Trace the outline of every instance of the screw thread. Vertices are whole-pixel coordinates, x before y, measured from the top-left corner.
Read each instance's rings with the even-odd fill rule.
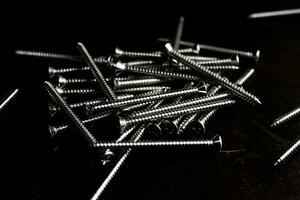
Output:
[[[185,58],[184,56],[174,51],[169,43],[165,45],[165,47],[169,55],[180,62],[181,62],[192,68],[196,70],[202,74],[210,78],[218,83],[228,89],[233,93],[245,100],[249,102],[261,104],[258,98],[237,85],[232,83],[226,79],[216,73],[209,70],[200,65],[193,61]]]
[[[94,75],[98,83],[104,92],[105,95],[110,99],[115,100],[116,98],[116,96],[112,89],[110,87],[105,80],[105,79],[102,73],[95,63],[91,56],[85,47],[82,43],[78,43],[77,45],[78,49]]]
[[[280,125],[290,120],[300,114],[300,106],[292,110],[285,114],[284,114],[276,119],[271,125],[271,127],[275,127]]]
[[[68,89],[56,88],[57,92],[62,95],[75,94],[84,94],[97,93],[100,92],[94,89],[83,88],[77,89]]]
[[[207,68],[205,69],[214,70],[238,70],[239,68],[239,66],[231,65],[204,65],[203,67]],[[191,71],[191,68],[187,66],[179,66],[178,69],[184,71]]]
[[[71,123],[75,126],[91,145],[95,145],[97,142],[96,138],[95,138],[83,124],[75,114],[68,106],[62,98],[56,91],[52,84],[46,81],[45,82],[45,88],[49,95],[56,103],[65,113],[68,117]]]
[[[115,92],[122,93],[133,93],[138,92],[159,91],[169,89],[171,88],[167,86],[146,86],[144,87],[136,87],[128,88],[116,89]]]
[[[283,154],[274,164],[274,166],[276,166],[286,162],[288,160],[300,150],[300,139],[298,140]]]
[[[121,80],[116,80],[114,81],[114,85],[115,89],[126,88],[130,87],[134,87],[147,86],[165,82],[165,80],[154,78],[150,79],[141,79],[127,80],[119,81]]]
[[[138,52],[128,51],[124,51],[118,48],[116,48],[115,51],[115,57],[119,58],[121,57],[138,58],[161,58],[163,56],[163,52],[149,52],[151,53],[145,52]]]
[[[0,112],[10,103],[8,102],[12,102],[10,101],[15,98],[15,97],[19,91],[19,89],[14,89],[16,90],[13,90],[5,100],[1,103],[0,108]]]

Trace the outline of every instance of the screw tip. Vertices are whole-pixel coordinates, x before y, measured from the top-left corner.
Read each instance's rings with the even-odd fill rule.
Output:
[[[222,137],[219,135],[215,135],[212,139],[214,144],[220,145],[219,146],[219,151],[223,150],[222,149]]]
[[[273,165],[275,167],[279,166],[281,162],[280,161],[276,161]]]

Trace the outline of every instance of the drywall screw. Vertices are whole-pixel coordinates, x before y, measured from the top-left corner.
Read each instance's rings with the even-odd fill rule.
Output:
[[[180,49],[179,48],[182,34],[184,25],[184,17],[180,17],[178,24],[177,29],[175,36],[174,42],[173,44],[173,48],[176,50]]]
[[[298,107],[290,111],[289,112],[282,115],[275,120],[271,125],[272,128],[273,126],[273,128],[283,124],[284,123],[295,117],[300,114],[300,106],[298,106]]]
[[[55,53],[49,52],[32,51],[24,50],[16,50],[15,53],[17,55],[27,56],[36,57],[46,58],[53,59],[67,60],[72,61],[81,62],[83,61],[82,58],[74,55],[62,54]],[[106,57],[98,57],[93,59],[95,63],[107,63],[109,59]]]
[[[124,118],[120,117],[119,119],[119,123],[121,130],[122,130],[128,126],[133,125],[135,125],[139,123],[151,121],[156,121],[165,118],[170,118],[177,117],[177,116],[189,114],[202,111],[214,109],[219,107],[223,107],[231,105],[235,103],[235,100],[225,100],[223,101],[211,102],[207,104],[201,104],[191,107],[183,108],[180,110],[174,110],[162,113],[156,113],[156,114],[139,117],[128,118]]]
[[[9,101],[10,103],[12,99],[13,100],[18,93],[19,91],[19,89],[14,89],[16,90],[13,90],[5,100],[1,103],[0,108],[0,113],[9,103]]]
[[[119,81],[121,80],[115,80],[114,83],[114,89],[126,88],[135,87],[146,86],[153,85],[166,82],[166,80],[155,78],[148,78],[146,79],[141,79],[125,80]]]
[[[67,124],[62,124],[64,125],[53,126],[49,126],[49,131],[52,137],[54,137],[58,134],[62,133],[63,132],[68,128],[69,128],[69,125]],[[85,125],[92,123],[98,120],[100,120],[109,116],[113,113],[111,112],[106,112],[102,113],[96,116],[88,118],[89,119],[82,120],[82,123]]]
[[[211,140],[196,140],[176,141],[155,141],[135,142],[121,142],[117,143],[113,142],[101,142],[96,144],[96,147],[101,148],[149,148],[154,147],[152,148],[162,147],[166,148],[167,147],[183,147],[196,146],[209,147],[213,147],[217,146],[219,151],[221,150],[222,146],[222,141],[221,136],[217,135]]]
[[[115,52],[114,56],[117,58],[125,57],[136,58],[145,59],[149,58],[153,59],[158,58],[162,58],[163,54],[163,52],[136,52],[128,51],[124,51],[117,47],[115,50]]]
[[[212,101],[214,101],[227,98],[230,96],[228,93],[221,93],[221,94],[194,98],[183,101],[179,103],[173,103],[171,104],[158,107],[159,108],[149,110],[136,112],[129,116],[132,117],[139,117],[151,115],[158,113],[168,112],[169,111],[177,109],[181,109],[185,107],[199,105],[197,104],[206,103]]]
[[[58,87],[56,87],[56,91],[61,95],[79,94],[83,95],[86,94],[91,94],[98,93],[100,92],[94,89],[87,88],[73,89],[65,89]]]
[[[105,79],[102,73],[98,67],[96,65],[91,56],[84,45],[83,44],[79,42],[77,45],[77,47],[84,59],[86,63],[87,63],[95,77],[98,83],[104,92],[104,93],[109,99],[114,100],[116,99],[116,96],[112,89],[110,87],[105,80]]]
[[[207,68],[205,69],[214,70],[221,70],[219,71],[228,70],[238,70],[239,68],[239,66],[233,65],[203,65],[203,67]],[[179,70],[184,71],[191,71],[191,68],[187,66],[181,65],[179,65],[178,68]]]
[[[143,60],[139,61],[133,61],[124,63],[125,65],[130,66],[135,66],[144,65],[153,64],[156,62],[153,60]],[[121,62],[120,60],[119,62]]]
[[[139,67],[127,66],[121,63],[115,63],[117,64],[113,64],[113,66],[124,71],[127,71],[137,73],[154,76],[157,77],[162,77],[170,79],[170,78],[190,81],[198,81],[201,79],[197,76],[195,76],[187,74],[181,73],[169,72],[161,70],[151,69],[138,66]]]
[[[170,87],[166,86],[147,86],[143,87],[136,87],[128,88],[116,89],[115,92],[118,93],[129,93],[144,92],[155,91],[159,91],[167,89],[170,89]]]
[[[135,110],[148,105],[154,102],[144,102],[142,103],[141,103],[129,106],[124,107],[124,109],[122,109],[122,112],[134,111]]]
[[[76,127],[85,138],[91,146],[95,146],[97,142],[96,138],[95,138],[83,124],[71,109],[57,92],[51,83],[45,81],[45,88],[47,91],[49,95],[54,101],[64,112],[69,119],[72,124]]]
[[[62,74],[74,72],[90,71],[89,67],[65,67],[58,69],[52,68],[54,67],[50,67],[49,66],[48,71],[51,76],[59,74]]]
[[[254,53],[250,52],[237,50],[220,47],[209,45],[202,44],[190,42],[184,41],[180,41],[180,44],[183,45],[190,47],[199,46],[201,52],[201,49],[204,49],[212,51],[217,52],[234,55],[237,55],[252,58],[258,61],[260,56],[260,51],[258,50]],[[166,38],[158,38],[158,41],[165,42],[170,42],[170,40]]]
[[[185,131],[192,133],[193,132],[197,132],[200,134],[205,133],[206,129],[206,124],[209,119],[216,113],[217,109],[214,109],[202,115],[194,114],[185,118],[181,124],[179,128],[179,132],[182,133]],[[242,85],[254,74],[255,70],[253,69],[248,69],[242,75],[235,83],[235,84],[240,85]],[[212,88],[209,92],[208,91],[209,95],[213,95],[217,93],[221,88],[222,87],[219,86]]]
[[[278,166],[282,164],[283,163],[287,162],[288,158],[289,159],[299,151],[300,147],[300,139],[298,139],[285,153],[281,156],[280,157],[273,165],[276,166]]]
[[[239,65],[239,59],[237,55],[235,58],[235,59],[228,58],[224,59],[220,59],[204,60],[198,60],[196,56],[185,56],[185,58],[189,59],[195,62],[199,65],[217,65],[224,64]]]
[[[111,171],[107,177],[100,186],[95,193],[91,199],[92,200],[96,200],[100,198],[100,197],[103,193],[105,189],[111,181],[125,162],[133,149],[130,148],[125,151]],[[137,142],[141,138],[144,133],[144,127],[142,124],[135,132],[135,137],[130,141],[134,142]]]
[[[213,72],[190,60],[185,58],[180,54],[174,51],[169,43],[168,42],[165,46],[165,47],[169,55],[180,62],[181,62],[192,68],[196,70],[202,74],[215,81],[221,85],[228,89],[238,96],[245,100],[246,100],[255,104],[261,104],[261,103],[257,97],[243,89],[243,88],[237,85],[232,83],[223,77],[214,72]]]
[[[134,104],[151,101],[155,101],[163,99],[168,99],[180,96],[185,96],[193,94],[202,93],[204,92],[198,88],[189,88],[191,89],[180,90],[176,90],[168,92],[167,92],[163,94],[152,95],[139,97],[131,99],[119,100],[112,101],[104,104],[97,105],[93,107],[88,107],[86,108],[90,111],[87,112],[93,112],[104,109],[109,109],[121,107]]]

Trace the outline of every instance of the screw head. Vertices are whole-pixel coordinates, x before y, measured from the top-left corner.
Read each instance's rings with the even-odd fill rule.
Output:
[[[201,121],[193,120],[192,122],[188,124],[185,130],[185,131],[187,134],[191,134],[199,136],[203,135],[205,132],[206,131],[205,126]]]
[[[162,131],[162,134],[166,136],[169,135],[173,136],[177,134],[178,130],[178,126],[176,124],[169,120],[164,120],[164,121],[160,123],[160,127]]]
[[[151,138],[156,139],[160,137],[161,137],[162,133],[162,131],[159,125],[155,123],[149,123],[145,128],[145,134]]]

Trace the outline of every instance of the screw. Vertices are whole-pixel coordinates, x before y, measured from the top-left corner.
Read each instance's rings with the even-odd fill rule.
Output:
[[[64,131],[68,128],[69,128],[69,125],[67,124],[63,124],[65,125],[53,126],[49,126],[49,130],[52,137],[54,137],[58,134],[63,132]],[[85,125],[92,123],[98,120],[100,120],[109,116],[113,113],[111,112],[106,112],[102,113],[96,116],[89,118],[85,120],[82,120],[82,123]]]
[[[272,128],[273,126],[273,128],[278,126],[286,122],[300,114],[300,106],[298,106],[298,107],[292,110],[287,113],[284,114],[276,119],[271,125]]]
[[[184,17],[180,17],[178,24],[176,33],[173,45],[174,49],[177,50],[179,49],[181,38],[183,30],[184,24]]]
[[[153,64],[156,62],[152,60],[145,60],[143,61],[133,61],[124,63],[125,65],[130,66],[135,66],[144,65]],[[120,62],[122,61],[117,61]]]
[[[136,58],[145,59],[149,58],[153,59],[158,58],[162,58],[163,54],[163,52],[150,52],[152,53],[144,52],[138,52],[124,51],[117,47],[115,50],[115,52],[114,56],[117,58],[123,57]]]
[[[107,97],[112,100],[116,100],[116,96],[112,89],[110,87],[105,80],[105,79],[102,73],[98,67],[96,65],[91,56],[85,47],[82,43],[78,43],[77,45],[78,49],[83,57],[86,63],[87,63],[95,77],[98,83],[104,92]]]
[[[169,43],[168,42],[165,46],[165,47],[169,55],[179,61],[196,70],[202,74],[210,78],[226,88],[230,90],[230,91],[243,99],[253,103],[261,104],[261,103],[258,98],[253,95],[237,85],[232,83],[226,79],[216,73],[206,69],[200,65],[190,60],[185,58],[180,54],[174,51]]]
[[[170,111],[162,113],[157,113],[153,115],[150,115],[139,117],[130,118],[126,119],[121,117],[119,118],[119,122],[121,130],[128,126],[133,125],[135,125],[139,123],[150,121],[154,121],[165,118],[170,118],[188,114],[202,111],[209,110],[220,107],[228,106],[235,103],[235,101],[233,100],[225,100],[221,102],[213,102],[206,104],[202,104],[196,105],[192,107],[183,108],[180,110]]]
[[[83,95],[86,94],[90,94],[98,93],[100,92],[94,89],[85,88],[75,89],[63,89],[59,87],[56,87],[57,92],[61,95],[79,94]]]
[[[227,54],[236,55],[252,58],[258,61],[260,56],[260,51],[258,50],[254,53],[250,52],[237,50],[220,47],[208,45],[202,44],[198,44],[191,42],[184,41],[180,41],[180,44],[183,45],[190,47],[199,46],[200,50],[203,49],[209,50],[211,51],[223,53]],[[170,42],[170,40],[166,38],[159,38],[158,41],[165,42]]]
[[[113,64],[113,66],[124,71],[127,71],[137,73],[159,77],[178,79],[190,81],[199,81],[200,79],[199,77],[187,74],[171,72],[169,72],[161,70],[151,69],[140,67],[127,66],[121,63],[115,63],[117,64]]]
[[[167,86],[146,86],[144,87],[136,87],[130,88],[116,89],[115,92],[120,93],[129,93],[144,92],[155,91],[159,91],[169,89],[171,88]]]
[[[145,86],[154,85],[159,83],[163,83],[167,81],[165,80],[164,80],[156,78],[148,78],[146,79],[141,79],[125,80],[119,81],[121,80],[115,80],[114,83],[114,89],[126,88],[131,87],[136,87]]]
[[[174,97],[191,95],[192,94],[203,93],[203,91],[198,88],[189,88],[191,89],[180,90],[176,90],[164,93],[165,94],[159,94],[155,95],[138,97],[133,99],[119,100],[112,101],[107,103],[98,105],[93,107],[87,107],[88,111],[89,112],[93,113],[93,112],[104,109],[109,109],[121,107],[134,104],[145,102],[154,101],[164,99],[174,98]]]
[[[205,60],[198,60],[197,56],[185,56],[185,58],[189,59],[195,62],[199,65],[212,65],[227,64],[238,65],[239,63],[239,59],[237,55],[234,60],[229,58],[225,59],[221,59]],[[202,59],[201,56],[200,59]]]
[[[65,113],[69,119],[71,123],[75,126],[86,139],[89,143],[91,146],[95,146],[97,142],[96,138],[95,138],[83,124],[71,109],[57,92],[51,83],[45,81],[45,88],[47,91],[49,95],[56,103]]]
[[[61,54],[49,52],[30,51],[25,50],[16,50],[15,53],[17,55],[27,56],[36,57],[46,58],[53,59],[67,60],[70,61],[81,62],[82,60],[82,58],[73,55]],[[95,63],[107,63],[109,59],[106,57],[98,57],[93,59]]]
[[[89,67],[71,67],[56,69],[52,67],[50,67],[49,66],[48,71],[51,76],[58,74],[63,74],[67,73],[74,72],[90,71]]]
[[[15,89],[15,90],[11,92],[7,98],[1,103],[0,108],[0,112],[10,103],[8,102],[12,102],[10,101],[15,98],[15,97],[19,91],[19,89]]]
[[[200,134],[201,134],[205,133],[206,129],[206,124],[209,119],[216,113],[217,109],[214,109],[200,116],[196,115],[192,115],[185,118],[181,124],[179,130],[179,132],[183,133],[184,132],[192,133],[196,132]],[[234,83],[238,85],[242,85],[254,74],[255,70],[253,69],[249,69],[245,71],[245,73]],[[216,88],[212,88],[208,93],[209,95],[213,95],[218,92],[221,88],[222,87],[214,87]]]
[[[204,65],[203,67],[207,68],[205,69],[214,70],[238,70],[239,68],[239,66],[231,65]],[[183,65],[182,66],[178,66],[178,69],[182,71],[191,71],[191,68]]]
[[[177,141],[157,141],[137,142],[121,142],[117,143],[113,142],[104,142],[98,143],[97,142],[96,147],[103,148],[147,148],[154,147],[152,148],[163,147],[181,147],[196,146],[209,147],[213,147],[217,146],[219,150],[220,151],[222,147],[222,140],[221,136],[218,135],[213,138],[213,140],[197,140]]]
[[[274,164],[274,166],[277,166],[282,164],[283,163],[284,163],[299,151],[300,147],[300,139],[299,139],[283,154]]]

